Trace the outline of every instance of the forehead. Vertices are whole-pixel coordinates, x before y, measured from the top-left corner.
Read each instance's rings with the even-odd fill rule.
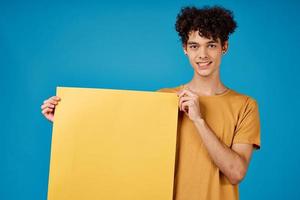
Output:
[[[220,39],[218,37],[217,41],[213,40],[213,38],[207,38],[199,35],[199,31],[191,31],[189,34],[189,36],[187,42],[190,43],[188,42],[193,42],[203,44],[211,42],[215,42],[220,43]]]

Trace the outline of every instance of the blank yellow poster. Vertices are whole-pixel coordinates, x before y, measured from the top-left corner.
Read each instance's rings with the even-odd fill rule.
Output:
[[[61,100],[56,108],[53,129],[48,194],[48,200],[172,200],[177,128],[178,102],[178,96],[173,93],[151,92],[123,90],[57,87],[57,94]]]

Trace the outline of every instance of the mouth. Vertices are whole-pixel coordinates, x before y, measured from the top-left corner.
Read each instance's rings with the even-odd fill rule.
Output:
[[[199,62],[195,63],[197,64],[199,68],[205,68],[209,67],[212,62],[213,61],[209,61],[207,62]]]

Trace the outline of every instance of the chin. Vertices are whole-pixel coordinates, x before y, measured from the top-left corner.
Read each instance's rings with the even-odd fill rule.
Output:
[[[212,70],[197,70],[196,72],[199,76],[204,77],[208,77],[212,74],[211,71]]]

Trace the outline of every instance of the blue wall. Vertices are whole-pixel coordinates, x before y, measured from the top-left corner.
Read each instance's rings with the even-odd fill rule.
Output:
[[[201,1],[153,1],[115,1],[111,3],[96,1],[87,3],[54,1],[0,2],[0,82],[1,88],[0,177],[0,200],[27,200],[46,199],[48,179],[52,125],[41,116],[40,109],[43,100],[55,94],[56,86],[64,86],[142,90],[154,90],[164,87],[173,87],[192,79],[193,71],[183,53],[174,26],[176,16],[181,6],[192,5],[219,4],[234,11],[239,27],[230,40],[230,48],[222,63],[222,78],[227,86],[253,97],[259,102],[262,128],[261,137],[262,143],[261,150],[255,152],[247,175],[240,187],[240,199],[296,199],[300,197],[298,186],[300,157],[298,153],[298,143],[300,138],[297,115],[299,111],[299,74],[300,24],[297,18],[300,3],[295,1]]]

